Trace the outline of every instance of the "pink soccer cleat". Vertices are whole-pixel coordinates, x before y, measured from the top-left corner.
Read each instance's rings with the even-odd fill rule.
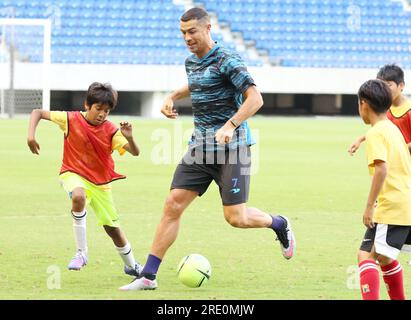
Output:
[[[87,256],[83,253],[81,251],[77,251],[77,252],[73,258],[71,260],[68,266],[69,271],[70,270],[74,270],[78,271],[79,270],[87,264]]]
[[[293,232],[291,228],[291,225],[287,217],[283,216],[278,216],[286,221],[285,222],[284,228],[278,231],[275,231],[277,235],[277,239],[275,240],[279,240],[282,251],[283,257],[287,259],[291,259],[293,256],[295,252],[296,244],[296,240]]]
[[[131,283],[130,283],[119,288],[119,290],[124,291],[143,290],[155,290],[157,287],[157,283],[156,279],[152,280],[148,279],[143,276],[135,278]]]

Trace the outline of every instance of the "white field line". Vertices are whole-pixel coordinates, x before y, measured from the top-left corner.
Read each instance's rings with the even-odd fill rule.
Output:
[[[0,219],[23,219],[40,218],[38,219],[47,218],[64,218],[71,217],[70,213],[68,212],[67,214],[49,215],[1,215],[0,213]],[[120,215],[122,216],[126,216],[137,215],[134,213],[124,213]]]

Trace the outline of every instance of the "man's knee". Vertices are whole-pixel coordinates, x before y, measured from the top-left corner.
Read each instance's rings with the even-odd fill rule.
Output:
[[[247,226],[246,220],[238,217],[226,217],[226,221],[232,226],[238,228],[246,228]]]
[[[183,212],[184,211],[184,207],[179,200],[175,197],[171,195],[166,199],[164,207],[164,215],[171,218],[179,218]]]
[[[243,211],[238,208],[233,208],[225,207],[224,210],[224,216],[226,221],[232,226],[238,228],[245,228],[248,226],[247,222],[247,218]]]
[[[163,218],[175,220],[179,219],[184,211],[187,207],[194,199],[194,198],[198,196],[198,192],[189,190],[177,189],[173,189],[165,200],[163,212]]]

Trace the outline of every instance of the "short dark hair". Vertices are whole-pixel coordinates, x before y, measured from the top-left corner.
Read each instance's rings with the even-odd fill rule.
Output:
[[[376,114],[380,114],[385,112],[389,109],[392,104],[392,98],[391,91],[386,83],[381,80],[373,79],[368,81],[361,85],[358,92],[358,96],[359,100],[365,100],[371,108]]]
[[[186,22],[192,20],[201,20],[205,18],[208,20],[209,20],[209,16],[207,11],[202,8],[196,7],[195,7],[188,10],[181,16],[180,20],[184,22]]]
[[[108,105],[112,111],[117,104],[118,94],[109,83],[105,83],[93,82],[89,87],[87,92],[86,103],[90,108],[93,104],[97,104]]]
[[[398,85],[401,83],[405,83],[404,78],[404,72],[398,65],[394,64],[387,64],[382,67],[379,71],[377,75],[377,78],[385,81],[392,81],[396,83]]]

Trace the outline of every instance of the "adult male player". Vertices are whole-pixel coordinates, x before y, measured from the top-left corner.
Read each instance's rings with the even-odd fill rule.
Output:
[[[173,102],[191,95],[194,118],[194,131],[187,152],[175,171],[170,192],[165,202],[162,219],[158,225],[147,262],[140,276],[131,283],[120,288],[120,290],[140,290],[157,288],[156,274],[166,252],[176,239],[182,214],[189,204],[198,196],[203,195],[213,180],[218,184],[223,206],[224,216],[228,223],[237,228],[270,228],[274,230],[280,243],[283,256],[289,260],[294,254],[296,243],[288,218],[280,215],[273,216],[256,208],[247,207],[250,177],[250,146],[254,143],[246,120],[257,112],[263,104],[262,97],[239,55],[228,50],[213,41],[210,33],[211,27],[208,13],[200,8],[192,8],[181,16],[180,26],[185,42],[192,54],[185,61],[188,84],[170,94],[165,100],[161,111],[167,118],[175,119],[178,115],[173,106]]]

